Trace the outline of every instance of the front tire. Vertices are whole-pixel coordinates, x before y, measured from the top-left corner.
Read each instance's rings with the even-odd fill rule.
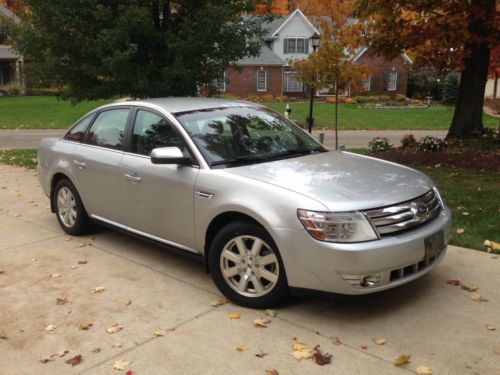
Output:
[[[90,232],[92,224],[89,218],[78,193],[73,184],[67,179],[61,179],[56,184],[53,195],[56,216],[61,227],[68,234],[75,236],[83,235]]]
[[[288,295],[288,287],[285,270],[277,247],[269,234],[261,227],[253,223],[241,221],[229,224],[220,230],[216,235],[209,249],[209,265],[213,280],[221,292],[229,299],[235,303],[244,306],[254,308],[265,308],[280,305],[285,301]]]

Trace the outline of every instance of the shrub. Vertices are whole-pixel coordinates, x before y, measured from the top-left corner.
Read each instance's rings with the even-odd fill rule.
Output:
[[[414,145],[416,142],[416,140],[412,134],[407,134],[409,135],[405,135],[401,140],[401,143],[403,148]]]
[[[288,101],[288,97],[286,96],[277,96],[275,99],[276,102],[280,103],[284,103]]]
[[[261,95],[261,99],[260,97],[261,102],[273,102],[274,100],[274,96],[271,94],[267,94],[262,96]]]
[[[454,73],[450,73],[446,78],[443,89],[443,103],[451,105],[455,105],[458,100],[459,84],[459,79],[458,74]]]
[[[447,147],[447,141],[436,137],[430,136],[426,136],[420,140],[418,147],[418,151],[421,152],[435,152],[440,151]]]
[[[406,100],[406,96],[403,94],[396,94],[395,99],[395,100],[400,101],[404,101]]]
[[[8,94],[8,96],[20,96],[22,93],[22,88],[20,85],[14,84],[10,84],[5,88]]]
[[[37,95],[46,96],[57,96],[61,95],[62,91],[60,88],[46,87],[40,87],[42,88],[37,88],[32,90],[33,94]]]
[[[347,98],[345,102],[347,104],[356,104],[359,103],[355,100],[357,99],[351,98]]]
[[[219,97],[223,99],[233,100],[238,99],[238,97],[232,94],[224,93],[222,95],[221,93]]]
[[[390,149],[394,147],[393,146],[387,138],[383,137],[376,137],[370,141],[368,147],[368,151],[370,152],[374,152],[385,151]]]
[[[357,101],[357,102],[361,104],[370,102],[370,97],[368,96],[356,96],[352,98]]]
[[[387,95],[380,95],[379,98],[380,101],[387,101],[391,99],[391,97]]]
[[[257,95],[248,95],[246,98],[247,101],[256,102],[261,102],[261,97]]]

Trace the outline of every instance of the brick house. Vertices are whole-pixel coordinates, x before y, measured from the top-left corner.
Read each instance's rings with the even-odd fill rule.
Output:
[[[306,89],[300,81],[297,73],[291,69],[290,62],[307,58],[313,50],[310,39],[313,34],[321,32],[312,23],[298,8],[287,16],[276,17],[273,21],[264,26],[267,31],[260,55],[256,57],[247,57],[235,62],[236,68],[230,68],[224,73],[224,77],[216,82],[217,89],[222,94],[229,94],[244,98],[251,95],[266,95],[296,97],[303,97]],[[361,83],[361,88],[348,87],[341,90],[343,94],[350,96],[359,95],[387,95],[406,94],[408,78],[408,67],[412,60],[406,54],[390,61],[372,54],[367,48],[360,48],[352,57],[355,62],[366,64],[374,68],[369,80]],[[317,95],[321,96],[328,95],[328,90],[318,90]]]
[[[10,45],[6,44],[7,34],[0,29],[0,88],[13,84],[22,85],[22,78],[20,72],[20,68],[23,63],[23,58],[21,56],[11,49]],[[4,5],[0,4],[0,18],[7,18],[19,23],[19,18]]]

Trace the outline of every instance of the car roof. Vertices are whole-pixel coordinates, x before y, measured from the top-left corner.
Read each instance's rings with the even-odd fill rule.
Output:
[[[146,105],[151,104],[160,107],[168,112],[173,113],[185,112],[210,109],[215,108],[240,107],[245,106],[261,107],[261,105],[255,103],[239,100],[232,100],[215,98],[197,97],[169,97],[167,98],[156,98],[136,100],[118,103],[114,104],[121,104]]]

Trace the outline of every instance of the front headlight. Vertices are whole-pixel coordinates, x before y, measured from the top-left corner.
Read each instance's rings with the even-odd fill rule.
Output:
[[[349,242],[361,242],[374,240],[378,239],[376,232],[363,213],[355,211],[349,212],[322,212],[310,211],[299,209],[298,214],[299,219],[311,236],[318,240],[323,241],[344,243]]]

